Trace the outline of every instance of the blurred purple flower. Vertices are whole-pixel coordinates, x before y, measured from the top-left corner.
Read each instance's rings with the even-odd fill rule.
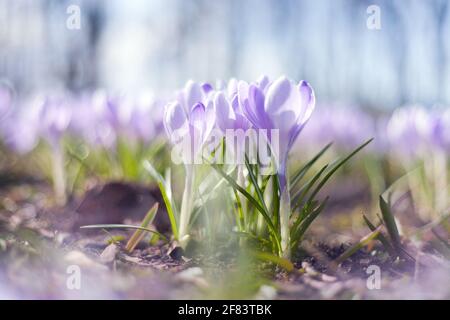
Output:
[[[55,96],[51,97],[47,97],[42,101],[42,105],[35,106],[40,109],[39,120],[41,136],[45,139],[53,146],[57,145],[62,137],[67,131],[71,122],[72,110],[68,96]]]
[[[387,124],[386,130],[386,134],[391,152],[407,161],[411,161],[425,154],[427,149],[432,141],[433,123],[429,111],[417,106],[412,106],[414,107],[402,108],[395,110]]]

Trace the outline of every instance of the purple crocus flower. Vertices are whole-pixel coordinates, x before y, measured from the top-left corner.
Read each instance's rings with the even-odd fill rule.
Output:
[[[212,102],[210,98],[210,92],[205,92],[202,87],[197,83],[189,81],[183,91],[177,95],[177,99],[167,104],[165,109],[164,120],[164,124],[169,138],[173,144],[183,143],[183,161],[186,165],[194,163],[208,140],[215,125],[215,116]]]
[[[292,83],[285,77],[281,77],[271,84],[266,84],[267,88],[266,94],[256,85],[252,84],[248,86],[242,82],[239,85],[238,93],[240,102],[243,106],[244,112],[255,128],[271,130],[276,129],[279,133],[279,154],[275,155],[279,161],[278,168],[278,173],[280,180],[280,186],[282,193],[286,187],[287,182],[286,177],[286,165],[288,153],[300,133],[309,119],[315,107],[315,98],[314,91],[306,81],[301,81],[296,85]],[[268,136],[269,143],[272,138]]]
[[[195,172],[195,168],[192,164],[197,162],[208,139],[215,125],[215,116],[211,98],[214,92],[207,86],[199,84],[195,82],[189,81],[181,92],[178,93],[176,100],[171,102],[166,105],[164,117],[164,124],[170,140],[174,144],[182,147],[180,157],[185,166],[186,175],[180,215],[179,228],[179,239],[181,247],[185,247],[189,238],[189,224],[193,206]],[[178,159],[171,158],[176,162]]]
[[[6,121],[2,126],[5,144],[10,148],[16,152],[20,154],[25,154],[33,150],[36,146],[38,142],[38,129],[39,131],[38,123],[39,123],[37,118],[32,116],[26,116],[21,113],[15,113],[9,117],[10,121]]]
[[[100,147],[109,149],[114,147],[117,139],[117,128],[112,125],[110,110],[108,107],[109,98],[105,91],[98,90],[92,93],[87,93],[81,96],[74,104],[72,119],[70,126],[71,131],[82,138],[91,146],[96,148]]]
[[[61,138],[68,128],[70,123],[72,114],[72,110],[68,101],[66,97],[58,96],[60,97],[48,97],[44,100],[42,105],[40,115],[40,130],[42,135],[53,147],[57,147]]]
[[[223,92],[217,92],[215,95],[213,104],[218,128],[224,133],[228,129],[232,129],[236,130],[239,129],[246,130],[250,128],[251,124],[245,116],[241,107],[238,101],[238,96],[234,94],[234,96],[230,102]]]
[[[301,81],[297,84],[294,84],[285,77],[281,77],[271,84],[265,77],[257,84],[248,84],[244,82],[238,83],[238,98],[239,102],[243,107],[244,112],[248,119],[256,129],[278,130],[278,141],[275,141],[271,134],[267,136],[267,141],[272,147],[272,151],[278,163],[277,173],[279,178],[280,198],[280,214],[281,244],[282,254],[287,258],[290,254],[289,220],[291,213],[289,189],[287,175],[287,159],[289,151],[300,133],[309,119],[315,107],[315,97],[314,92],[310,85],[305,81]],[[279,146],[276,151],[275,145]]]

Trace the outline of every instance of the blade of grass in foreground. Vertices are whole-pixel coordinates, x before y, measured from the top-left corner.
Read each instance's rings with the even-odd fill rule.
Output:
[[[325,184],[338,169],[342,166],[350,159],[366,146],[371,142],[372,142],[373,138],[371,138],[360,146],[358,147],[352,152],[333,166],[332,168],[320,182],[309,197],[307,202],[309,202],[313,201],[313,200],[317,194]]]
[[[294,225],[291,231],[291,249],[295,249],[298,245],[311,224],[317,218],[324,208],[329,198],[327,197],[322,203],[310,212],[307,216],[302,219],[302,217],[297,218],[297,220]]]
[[[89,225],[81,226],[80,229],[135,229],[142,230],[148,232],[153,233],[159,236],[167,242],[169,241],[166,236],[154,230],[147,228],[138,226],[123,224],[99,224],[95,225]]]
[[[381,226],[378,227],[378,228],[371,232],[360,240],[359,242],[353,245],[349,248],[335,260],[336,264],[338,265],[350,257],[365,246],[371,241],[377,238],[379,235],[381,231]]]
[[[144,161],[143,166],[149,173],[157,182],[160,191],[167,210],[168,215],[170,222],[173,235],[176,241],[178,239],[178,227],[175,204],[172,201],[171,197],[169,197],[167,188],[168,188],[166,181],[164,179],[148,161]]]
[[[304,177],[309,170],[320,157],[331,147],[332,143],[328,143],[323,149],[319,151],[319,153],[315,156],[308,162],[295,173],[291,179],[290,184],[292,189],[293,188],[294,188],[297,183]]]
[[[279,252],[281,252],[281,245],[278,232],[277,232],[275,227],[268,214],[255,198],[251,196],[248,192],[236,183],[233,178],[224,172],[220,167],[215,164],[210,163],[210,165],[236,190],[245,196],[249,201],[262,215],[270,231],[275,239],[276,245]]]
[[[395,254],[395,250],[389,242],[382,232],[381,231],[377,238],[382,244],[391,257],[394,258],[398,255]],[[377,226],[376,228],[364,214],[363,217],[363,218],[366,224],[371,231],[375,231],[377,228]]]
[[[326,169],[328,168],[328,164],[327,164],[313,177],[296,193],[292,201],[293,207],[292,211],[294,211],[301,205],[303,200],[307,194],[316,182],[321,176]]]
[[[399,232],[396,223],[389,206],[380,194],[379,200],[379,204],[382,216],[384,221],[386,225],[386,228],[393,244],[396,250],[400,253],[401,247],[401,242]]]
[[[295,270],[295,268],[293,264],[288,259],[276,256],[272,254],[266,252],[262,252],[258,251],[259,252],[254,252],[253,254],[257,259],[274,263],[289,272],[291,272]]]
[[[254,187],[260,203],[261,203],[264,210],[269,217],[269,212],[265,203],[264,199],[263,192],[259,186],[257,182],[257,179],[252,169],[248,159],[246,154],[245,157],[245,162],[249,175],[251,182],[252,183]]]
[[[143,239],[144,235],[144,230],[140,229],[137,229],[130,238],[127,243],[125,249],[130,253],[131,253],[139,242]],[[147,213],[142,222],[140,226],[144,228],[148,228],[148,227],[153,221],[156,215],[158,209],[159,203],[155,203],[152,207]]]

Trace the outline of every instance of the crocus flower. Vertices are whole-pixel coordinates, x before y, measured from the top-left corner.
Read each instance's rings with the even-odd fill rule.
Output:
[[[97,148],[99,147],[109,149],[115,146],[117,138],[117,128],[111,123],[110,110],[108,107],[109,99],[107,93],[101,90],[98,90],[92,93],[82,95],[74,104],[74,108],[70,128],[74,133],[86,141],[91,146]]]
[[[244,112],[255,128],[271,130],[276,129],[279,133],[279,154],[275,155],[279,161],[278,168],[278,174],[280,178],[280,185],[282,192],[286,187],[286,165],[288,153],[300,133],[309,119],[315,106],[315,98],[313,90],[306,81],[301,81],[296,85],[292,83],[284,76],[268,86],[266,95],[260,88],[252,84],[246,88],[246,83],[240,83],[238,91],[239,98],[244,108]],[[269,142],[272,139],[268,137]]]
[[[3,132],[6,145],[13,150],[21,154],[24,154],[32,151],[36,146],[38,144],[42,126],[40,117],[42,108],[42,97],[32,97],[21,101],[9,116],[9,121],[5,121],[2,125]]]
[[[217,126],[224,134],[227,129],[239,129],[246,130],[252,126],[245,116],[238,102],[238,97],[236,94],[231,101],[227,98],[223,92],[217,92],[214,98],[214,109],[217,121]]]
[[[36,106],[41,109],[40,116],[40,130],[43,137],[54,147],[58,144],[60,140],[69,127],[71,119],[72,114],[72,110],[68,101],[67,98],[61,96],[59,97],[48,97],[42,100],[42,106]]]
[[[279,141],[273,141],[273,137],[267,135],[267,140],[272,146],[278,142],[279,150],[275,157],[278,162],[277,174],[278,172],[281,201],[280,206],[281,243],[283,255],[288,256],[290,252],[289,220],[290,214],[290,199],[287,175],[287,159],[289,151],[300,133],[309,119],[315,107],[315,100],[314,91],[306,81],[301,81],[297,84],[294,84],[285,77],[281,77],[274,82],[270,84],[263,81],[264,90],[253,84],[248,85],[241,81],[238,86],[238,94],[239,100],[247,117],[256,129],[278,130],[278,137]],[[276,148],[272,148],[272,152],[276,152]]]
[[[210,98],[213,93],[209,87],[190,81],[186,85],[182,91],[178,93],[176,100],[171,102],[166,105],[164,117],[164,123],[168,136],[172,143],[179,146],[181,142],[181,158],[185,166],[186,175],[180,215],[179,230],[179,239],[181,247],[185,247],[189,238],[189,232],[188,228],[193,207],[195,172],[195,168],[192,164],[198,160],[207,141],[215,125],[215,119],[214,112]],[[172,160],[177,161],[177,159],[172,158]]]
[[[167,104],[165,109],[164,120],[165,129],[172,143],[182,147],[182,153],[181,157],[183,162],[188,165],[198,161],[202,151],[210,136],[215,125],[215,116],[212,102],[208,97],[208,95],[199,84],[189,81],[184,90],[178,94],[177,99]]]
[[[3,132],[3,136],[6,146],[7,146],[14,151],[20,154],[25,154],[33,150],[36,146],[38,142],[38,120],[33,117],[27,116],[18,113],[14,113],[9,119],[11,121],[6,121],[2,126]]]
[[[40,116],[41,132],[42,136],[47,140],[51,147],[52,151],[52,173],[55,196],[58,203],[62,205],[65,204],[66,198],[66,181],[64,163],[64,151],[61,145],[61,140],[63,136],[67,131],[71,120],[72,112],[68,98],[64,96],[59,96],[57,97],[48,97],[44,99],[41,108]]]

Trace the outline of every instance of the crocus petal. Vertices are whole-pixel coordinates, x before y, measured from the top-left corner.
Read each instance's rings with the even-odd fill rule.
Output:
[[[185,92],[186,106],[189,111],[197,102],[201,102],[203,98],[202,88],[201,87],[197,82],[190,81],[186,84],[184,92]]]
[[[168,134],[172,141],[176,138],[173,136],[176,131],[181,129],[187,122],[187,116],[183,108],[178,101],[167,104],[165,108],[164,119],[164,125]]]
[[[233,78],[229,80],[227,87],[227,93],[229,98],[232,99],[237,95],[238,89],[238,81],[234,78]]]
[[[297,118],[300,113],[302,108],[300,94],[294,87],[288,79],[284,77],[281,77],[270,86],[267,93],[264,107],[268,117],[272,121],[274,128],[278,129],[281,131],[289,131],[296,123]]]
[[[224,94],[221,92],[217,92],[214,98],[214,108],[216,116],[218,126],[222,131],[226,131],[226,129],[231,129],[233,126],[233,119],[235,119],[235,114]]]
[[[270,79],[265,75],[264,75],[260,77],[257,82],[259,89],[263,91],[264,92],[267,87],[268,89],[268,87],[270,83]]]
[[[190,124],[203,132],[205,127],[205,107],[202,103],[198,102],[192,108],[191,112],[189,116],[189,122]]]
[[[214,90],[213,89],[213,88],[211,84],[207,83],[203,83],[201,86],[202,89],[204,93],[208,94],[209,93]]]
[[[258,123],[258,128],[265,129],[272,129],[272,124],[265,111],[265,97],[263,92],[255,85],[251,85],[249,89],[249,97],[248,99],[250,108],[254,114],[255,118]]]
[[[302,111],[297,119],[297,123],[302,123],[302,124],[309,120],[315,107],[315,96],[314,91],[307,81],[302,80],[298,85],[298,89],[300,93],[301,101],[300,100],[301,109]]]

